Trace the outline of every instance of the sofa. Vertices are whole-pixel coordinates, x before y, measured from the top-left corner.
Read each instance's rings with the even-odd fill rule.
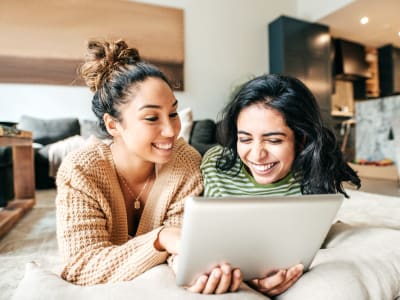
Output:
[[[99,138],[103,137],[94,120],[81,120],[77,118],[66,118],[46,119],[23,115],[20,119],[18,125],[19,129],[31,131],[33,135],[34,158],[35,184],[36,189],[47,189],[55,187],[55,171],[52,171],[52,166],[49,162],[49,155],[52,149],[63,146],[63,152],[75,147],[86,140],[93,135]],[[185,109],[179,112],[182,123],[182,127],[181,136],[186,139],[202,156],[210,147],[216,144],[216,124],[212,119],[193,120],[191,109]],[[7,201],[13,198],[14,194],[13,190],[12,167],[12,152],[10,147],[0,147],[0,189],[0,207],[6,206]],[[66,145],[68,141],[68,149],[66,150]]]

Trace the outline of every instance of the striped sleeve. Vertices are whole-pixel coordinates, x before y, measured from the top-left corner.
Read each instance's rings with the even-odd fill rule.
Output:
[[[203,178],[204,186],[204,196],[209,197],[218,197],[222,196],[218,188],[218,177],[216,163],[217,163],[217,159],[220,155],[222,151],[222,146],[215,146],[207,151],[204,156],[201,165],[201,169]]]

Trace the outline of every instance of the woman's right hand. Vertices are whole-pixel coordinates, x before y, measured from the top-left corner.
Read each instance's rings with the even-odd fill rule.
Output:
[[[242,282],[242,274],[240,269],[234,269],[228,264],[223,264],[214,268],[210,273],[201,275],[191,286],[187,286],[186,289],[194,293],[213,294],[220,294],[228,292],[235,292],[239,289]],[[159,233],[158,238],[155,243],[156,248],[161,251],[167,251],[168,253],[176,255],[172,264],[172,269],[176,272],[178,257],[179,249],[181,234],[181,229],[178,227],[164,227]]]
[[[195,281],[193,285],[185,287],[190,291],[195,293],[212,294],[221,294],[229,292],[235,292],[239,289],[242,282],[242,274],[240,269],[234,269],[228,264],[223,264],[217,267],[216,267],[208,274],[203,274]]]

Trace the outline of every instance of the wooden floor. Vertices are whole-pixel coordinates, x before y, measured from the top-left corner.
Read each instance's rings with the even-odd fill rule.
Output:
[[[400,197],[400,181],[396,180],[373,179],[371,178],[361,177],[361,186],[360,191],[391,196]],[[354,189],[353,187],[346,185],[344,186],[347,188]]]

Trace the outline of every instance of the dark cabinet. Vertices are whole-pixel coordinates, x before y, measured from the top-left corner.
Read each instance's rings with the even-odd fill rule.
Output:
[[[400,48],[397,48],[391,45],[386,45],[378,49],[378,55],[379,75],[380,81],[379,79],[380,95],[382,97],[389,96],[395,94],[400,94]]]
[[[321,24],[304,21],[285,16],[281,16],[268,25],[269,39],[269,57],[270,73],[276,73],[290,75],[299,78],[308,86],[315,96],[320,107],[324,120],[330,124],[332,79],[331,64],[331,40],[329,32],[329,27]]]

